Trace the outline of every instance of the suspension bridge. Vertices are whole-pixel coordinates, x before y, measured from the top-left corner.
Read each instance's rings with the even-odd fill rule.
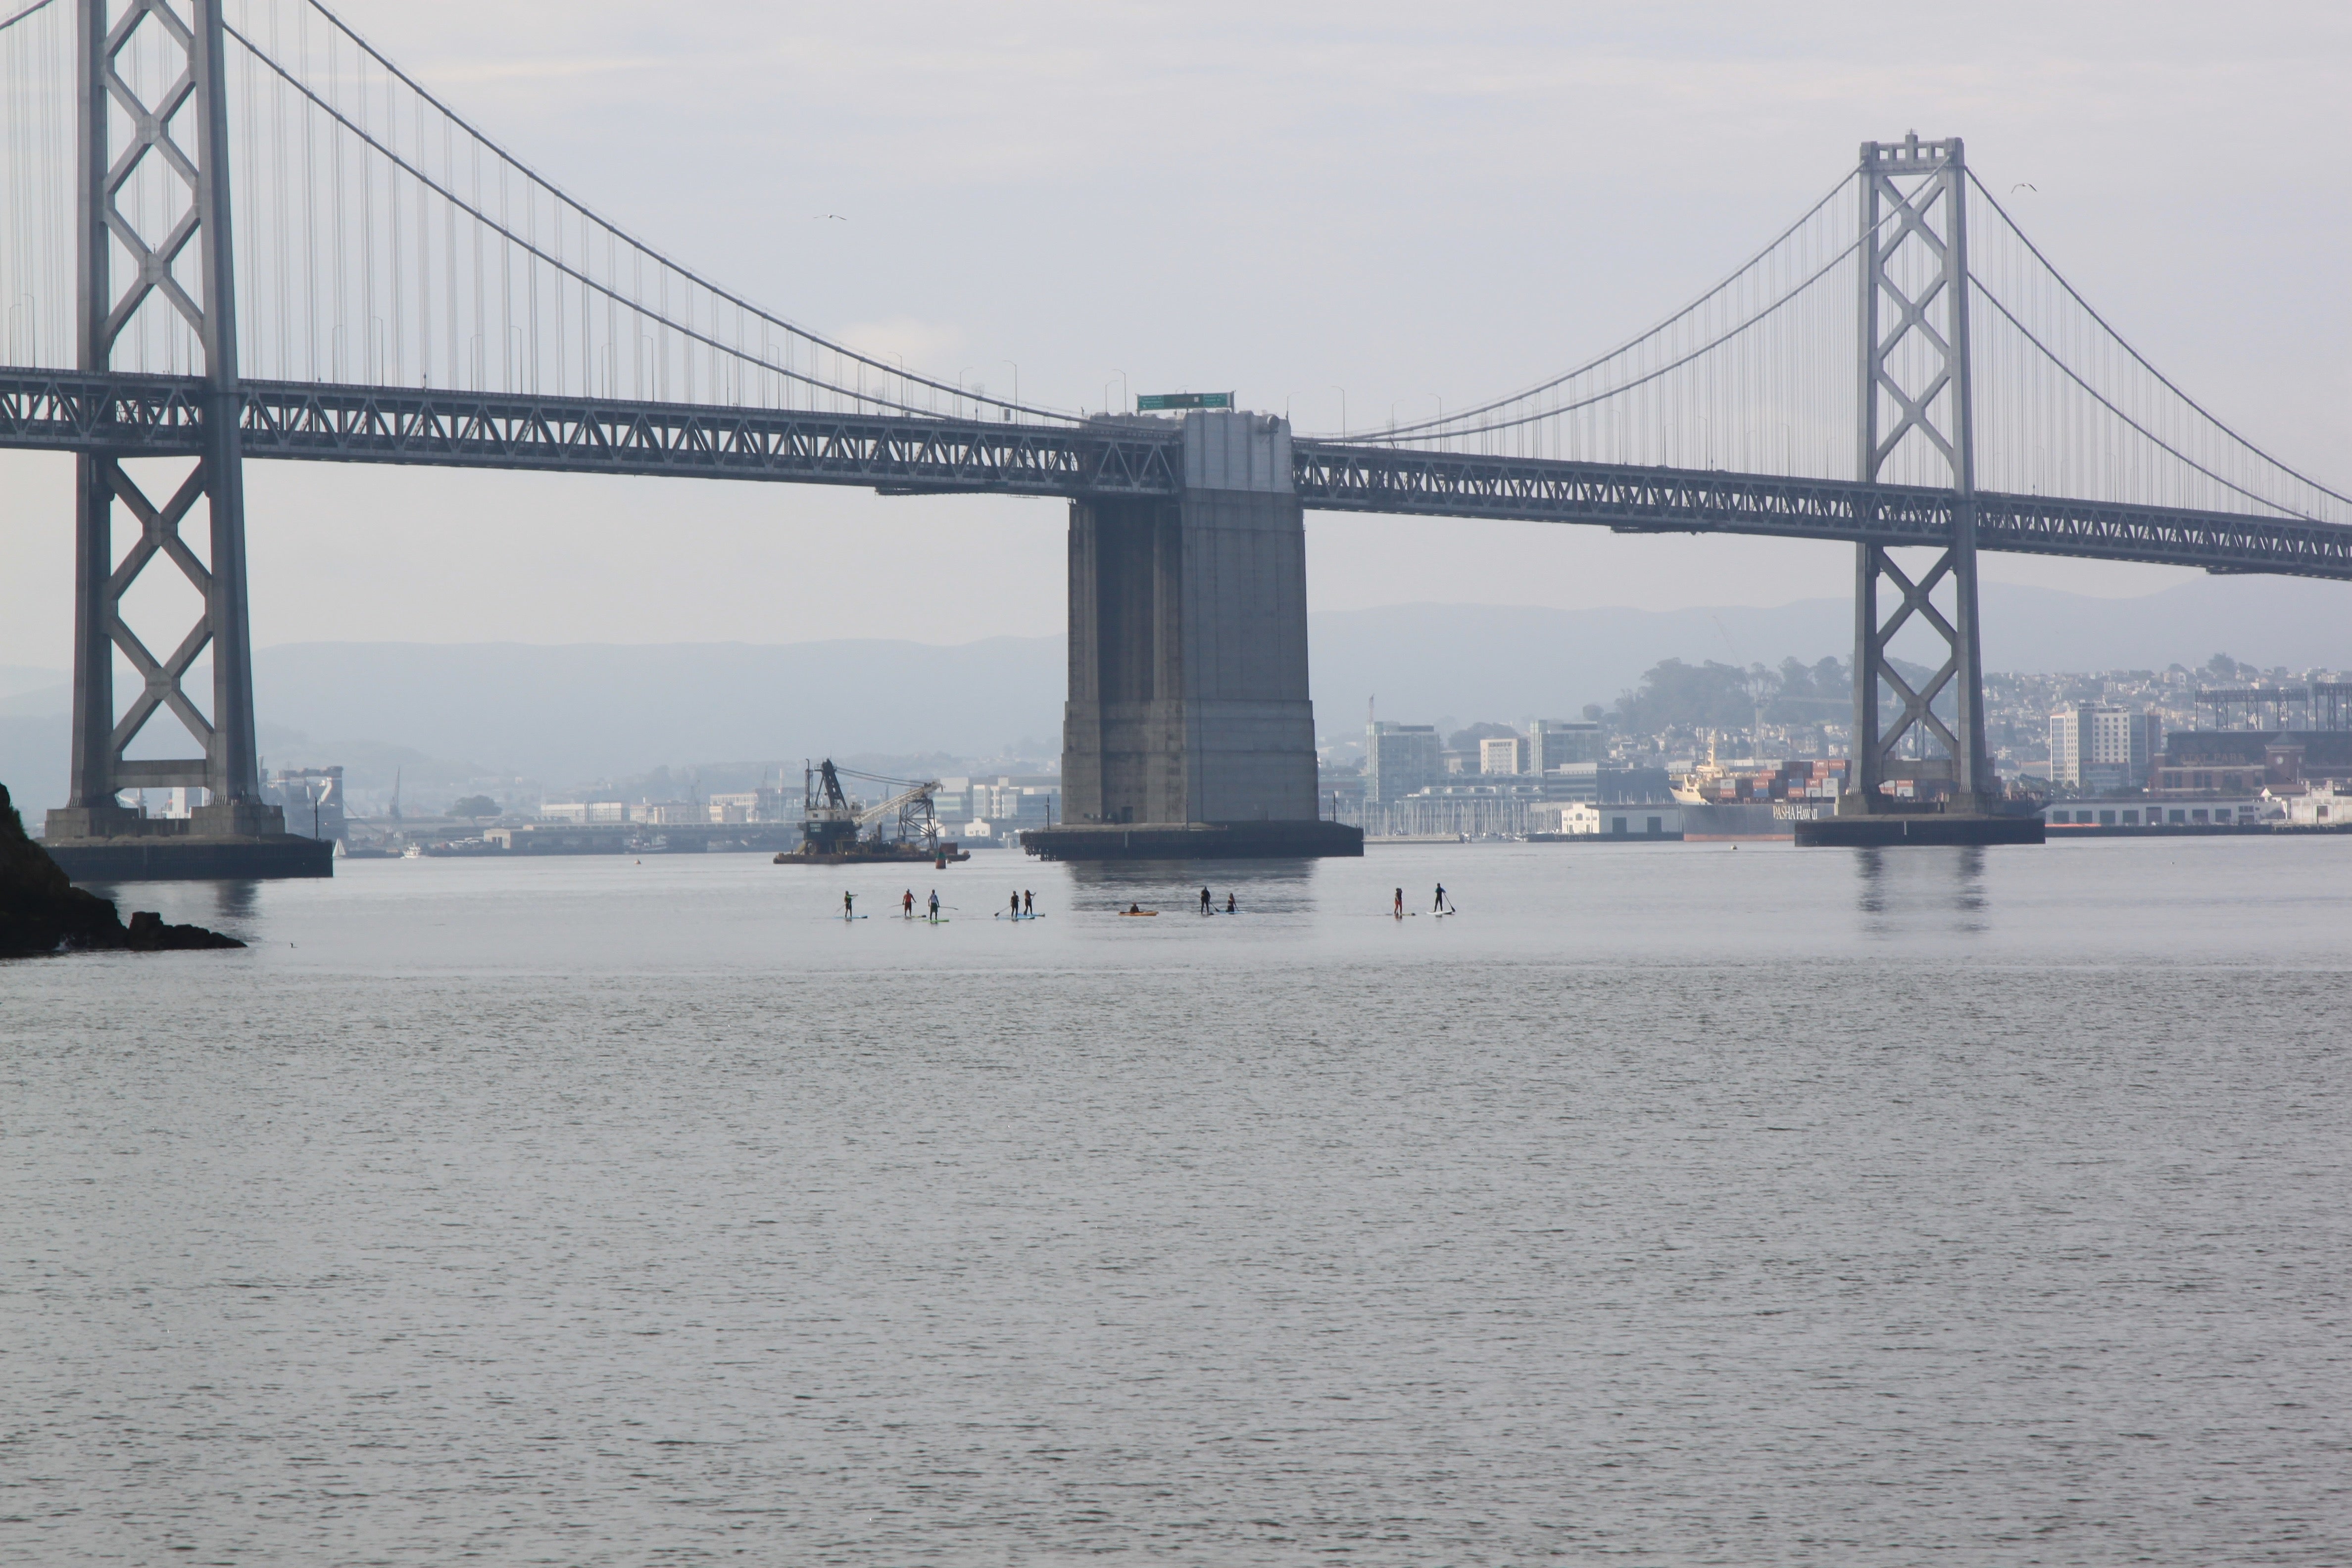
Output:
[[[281,826],[258,796],[246,584],[242,466],[247,459],[365,462],[856,485],[892,494],[986,492],[1061,498],[1071,505],[1071,685],[1063,755],[1068,844],[1329,852],[1337,840],[1316,818],[1301,516],[1305,508],[1847,542],[1855,546],[1854,792],[1841,809],[1862,827],[1900,813],[1881,787],[1910,754],[1941,761],[1951,823],[1986,818],[1994,795],[1981,718],[1976,558],[1984,549],[2352,580],[2352,500],[2263,451],[2157,370],[2073,288],[1968,168],[1959,138],[1874,142],[1822,199],[1696,300],[1599,355],[1516,392],[1423,421],[1307,436],[1266,415],[1196,411],[1178,420],[1050,408],[916,373],[766,310],[609,221],[486,134],[315,0],[42,0],[1,19],[0,272],[0,446],[71,453],[77,464],[74,710],[70,798],[47,832],[89,864],[158,828],[121,801],[126,790],[181,785],[205,790],[181,865],[262,867]],[[124,610],[142,574],[170,569],[195,590],[202,615],[160,656]],[[1906,680],[1889,650],[1897,637],[1933,639],[1928,676]],[[151,725],[168,713],[198,754],[158,757]],[[134,862],[154,871],[173,847],[146,843]],[[118,507],[137,532],[118,549]]]

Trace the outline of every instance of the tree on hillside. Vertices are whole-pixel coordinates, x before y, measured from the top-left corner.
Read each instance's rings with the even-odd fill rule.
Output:
[[[458,799],[451,808],[451,816],[472,818],[492,817],[500,815],[501,809],[496,799],[478,794]]]
[[[1668,731],[1751,730],[1761,708],[1764,722],[1777,724],[1814,724],[1843,721],[1852,710],[1852,667],[1833,657],[1808,665],[1793,658],[1784,659],[1776,672],[1759,663],[1744,668],[1710,660],[1696,666],[1668,658],[1646,671],[1638,689],[1622,694],[1613,721],[1621,733],[1656,734]],[[1895,661],[1908,680],[1925,679],[1927,673]],[[1588,709],[1588,717],[1600,717],[1597,710]]]
[[[1746,729],[1755,722],[1755,706],[1748,687],[1748,671],[1710,660],[1695,667],[1671,658],[1646,671],[1638,689],[1622,693],[1618,706],[1621,728],[1632,734],[1655,734],[1670,730]]]
[[[1482,740],[1492,738],[1510,738],[1518,732],[1509,725],[1479,721],[1454,732],[1446,739],[1446,750],[1461,752],[1475,751]]]
[[[1852,676],[1850,665],[1835,658],[1824,658],[1810,667],[1792,658],[1784,659],[1776,677],[1778,688],[1766,707],[1765,719],[1775,723],[1815,723],[1842,721],[1852,711]]]

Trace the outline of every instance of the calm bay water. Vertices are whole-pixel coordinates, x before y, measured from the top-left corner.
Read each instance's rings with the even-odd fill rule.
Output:
[[[757,857],[349,864],[332,883],[122,889],[125,900],[247,936],[247,953],[81,957],[0,966],[0,1562],[370,1563],[2347,1563],[2352,1535],[2352,842],[2143,841],[1875,855],[1750,846],[1405,847],[1303,868],[1202,868],[1244,912],[1202,920],[1182,872],[1088,874],[998,854],[943,871],[776,868]],[[940,927],[887,918],[907,886],[955,906]],[[1462,915],[1389,919],[1393,887],[1423,911],[1442,879]],[[992,920],[1014,885],[1034,888],[1045,921]]]

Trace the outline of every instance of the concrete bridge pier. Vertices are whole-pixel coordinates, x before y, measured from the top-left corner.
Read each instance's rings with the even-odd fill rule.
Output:
[[[1360,831],[1319,820],[1314,723],[1308,684],[1303,514],[1294,484],[1289,427],[1278,416],[1198,410],[1183,416],[1183,489],[1176,498],[1074,500],[1069,529],[1068,695],[1064,725],[1062,826],[1024,836],[1031,852],[1066,860],[1360,855]]]

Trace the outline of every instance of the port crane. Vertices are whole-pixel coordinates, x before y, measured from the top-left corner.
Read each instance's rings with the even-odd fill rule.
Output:
[[[820,763],[804,766],[804,813],[803,843],[793,858],[824,861],[881,859],[939,859],[943,854],[933,799],[940,782],[898,779],[840,768],[829,758]],[[897,792],[872,806],[852,802],[842,785],[843,777],[882,785]]]

